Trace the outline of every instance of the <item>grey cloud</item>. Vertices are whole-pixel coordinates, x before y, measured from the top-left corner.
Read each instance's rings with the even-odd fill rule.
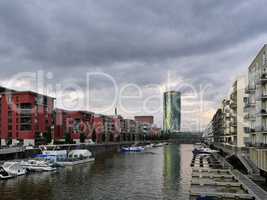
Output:
[[[8,79],[14,74],[25,71],[33,71],[42,70],[46,72],[51,71],[55,77],[49,81],[53,84],[60,83],[72,79],[82,88],[86,88],[86,72],[95,71],[102,71],[112,76],[119,85],[133,83],[143,87],[148,84],[163,84],[167,79],[168,71],[197,88],[201,85],[210,85],[211,87],[205,97],[205,101],[219,102],[227,92],[235,75],[246,71],[248,64],[267,39],[266,32],[267,28],[266,23],[267,14],[264,0],[236,1],[229,0],[221,1],[208,0],[198,1],[191,0],[185,1],[161,0],[133,0],[129,1],[121,0],[112,1],[108,0],[79,0],[75,1],[57,0],[38,1],[2,0],[0,4],[0,66],[1,70],[0,79]],[[94,82],[94,89],[102,91],[111,87],[110,83],[99,79]]]
[[[32,60],[43,63],[53,67],[73,67],[80,65],[94,66],[95,65],[108,66],[113,63],[138,61],[143,62],[203,54],[220,50],[241,42],[266,31],[265,21],[266,15],[263,11],[262,1],[252,1],[248,3],[243,1],[224,1],[216,2],[208,0],[199,2],[191,1],[167,1],[163,0],[153,1],[109,1],[105,0],[97,1],[87,1],[82,0],[74,2],[64,1],[29,1],[25,3],[20,1],[2,1],[0,6],[1,34],[6,36],[16,45],[23,47],[26,58]],[[258,13],[251,18],[247,13]]]

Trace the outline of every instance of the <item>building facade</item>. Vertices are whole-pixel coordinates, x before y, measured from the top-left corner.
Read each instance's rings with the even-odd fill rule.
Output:
[[[246,89],[248,96],[247,109],[248,107],[250,116],[248,116],[249,125],[247,129],[251,136],[251,140],[250,157],[251,159],[265,175],[267,175],[267,60],[266,56],[267,52],[267,45],[264,45],[263,47],[254,59],[249,67],[248,72],[248,85]]]
[[[135,121],[148,124],[153,124],[154,122],[154,117],[152,116],[136,116],[134,117]]]
[[[163,109],[163,115],[164,113],[163,120],[163,126],[164,132],[179,132],[181,128],[181,93],[176,91],[169,91],[164,93],[164,99],[163,104],[164,102]]]
[[[53,120],[54,98],[43,95],[38,94],[30,91],[16,91],[6,90],[1,93],[1,101],[0,105],[1,109],[1,145],[5,145],[9,144],[16,145],[19,143],[25,145],[34,145],[44,139],[48,134],[52,134],[53,124]]]
[[[242,147],[246,146],[246,145],[249,141],[249,135],[245,132],[247,125],[246,117],[247,113],[246,109],[244,109],[247,96],[245,92],[246,84],[247,84],[247,80],[246,76],[240,76],[234,81],[231,92],[229,100],[230,103],[228,113],[225,113],[226,117],[225,121],[228,122],[230,129],[230,134],[227,130],[225,136],[225,143],[239,148]],[[229,117],[227,119],[227,116],[231,116]]]

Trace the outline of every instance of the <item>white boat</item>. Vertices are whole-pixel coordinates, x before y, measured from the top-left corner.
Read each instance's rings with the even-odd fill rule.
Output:
[[[58,160],[57,163],[64,166],[70,166],[82,164],[94,161],[95,159],[90,151],[86,150],[81,150],[81,149],[79,150],[73,150],[68,153],[68,158],[65,160]]]
[[[27,171],[22,167],[21,166],[19,162],[5,162],[0,169],[0,178],[2,179],[6,179],[13,178],[13,177],[25,175]]]
[[[195,154],[210,154],[217,153],[220,151],[213,150],[209,148],[199,147],[201,148],[196,148],[192,151],[194,155]]]
[[[144,147],[146,148],[152,148],[153,146],[153,144],[149,144]]]
[[[50,163],[44,160],[30,160],[26,161],[21,161],[20,165],[25,169],[29,171],[36,172],[51,171],[55,171],[56,169],[57,168],[53,167],[53,163]]]
[[[153,144],[153,147],[161,147],[165,145],[164,143],[156,143],[158,144]]]

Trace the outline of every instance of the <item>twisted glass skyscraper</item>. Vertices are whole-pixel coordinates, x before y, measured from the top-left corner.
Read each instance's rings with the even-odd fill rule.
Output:
[[[178,132],[180,131],[181,123],[181,93],[177,91],[169,91],[164,93],[164,108],[163,124],[164,132],[170,131],[171,132]]]

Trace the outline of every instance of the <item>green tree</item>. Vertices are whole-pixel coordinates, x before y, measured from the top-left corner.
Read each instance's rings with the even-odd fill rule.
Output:
[[[49,127],[47,131],[44,135],[45,139],[45,143],[47,144],[51,143],[52,139],[52,134],[51,127]]]
[[[83,143],[84,143],[86,138],[84,133],[80,133],[80,142]]]
[[[72,138],[71,137],[70,133],[65,133],[65,143],[68,144],[72,144],[73,142]]]
[[[95,142],[96,142],[96,132],[94,128],[92,135],[92,141]]]

